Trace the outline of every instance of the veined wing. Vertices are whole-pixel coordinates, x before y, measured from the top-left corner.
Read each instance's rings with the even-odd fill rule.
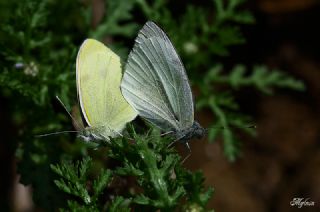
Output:
[[[168,38],[163,31],[152,22],[147,22],[137,37],[134,47],[129,56],[121,86],[123,94],[129,103],[137,110],[140,115],[164,130],[175,129],[184,129],[191,126],[194,120],[192,95],[188,80],[182,63],[173,46]]]
[[[118,132],[122,130],[126,123],[134,119],[137,113],[127,102],[122,95],[120,89],[120,84],[122,76],[120,58],[102,43],[92,39],[86,39],[82,45],[78,53],[76,66],[77,84],[77,88],[81,109],[84,117],[88,125],[93,128],[97,127],[106,126],[109,128]]]
[[[148,21],[139,32],[139,33],[135,41],[135,45],[138,45],[144,42],[144,40],[145,40],[152,37],[158,37],[170,43],[172,47],[174,52],[175,52],[175,50],[170,40],[163,30],[158,27],[154,22],[150,21]],[[181,65],[183,64],[180,61]]]

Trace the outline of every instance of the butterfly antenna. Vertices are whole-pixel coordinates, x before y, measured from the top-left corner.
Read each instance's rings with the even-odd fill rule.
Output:
[[[55,132],[46,134],[36,135],[35,137],[39,138],[40,137],[44,137],[54,135],[68,133],[77,133],[80,131],[61,131],[59,132]]]
[[[229,129],[227,128],[232,129],[232,128],[235,129],[241,129],[252,128],[256,129],[258,127],[255,125],[250,125],[248,126],[230,126],[226,127],[222,126],[218,127],[210,127],[205,129],[205,132],[208,133],[208,130],[211,129]]]
[[[62,101],[57,95],[56,98],[60,103],[63,107],[69,116],[72,120],[77,129],[81,129],[80,125],[79,124],[75,119],[70,113],[67,109],[65,105]]]

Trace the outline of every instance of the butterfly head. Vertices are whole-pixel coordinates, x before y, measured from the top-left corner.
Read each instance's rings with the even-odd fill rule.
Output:
[[[95,129],[90,127],[87,127],[79,133],[78,136],[82,139],[87,142],[94,141],[98,141],[103,140],[102,134],[101,136]]]
[[[110,139],[110,137],[108,137],[101,133],[101,131],[99,129],[90,127],[86,127],[85,129],[78,133],[78,137],[80,137],[82,139],[86,142],[91,142],[104,144],[104,143],[109,141]]]
[[[79,131],[78,137],[79,137],[86,142],[90,142],[90,141],[94,140],[94,135],[89,131],[91,130],[87,130],[86,129],[82,130],[80,133]]]
[[[196,139],[200,139],[205,136],[206,132],[206,129],[205,129],[197,122],[195,120],[191,128],[192,129],[193,137],[198,138]]]
[[[190,127],[186,129],[180,131],[176,131],[175,134],[176,140],[178,140],[181,142],[187,142],[194,138],[200,139],[205,136],[206,132],[206,131],[198,122],[194,121],[193,125]]]

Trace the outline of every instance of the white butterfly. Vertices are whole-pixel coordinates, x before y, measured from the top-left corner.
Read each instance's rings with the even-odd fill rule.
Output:
[[[204,135],[206,130],[200,126],[198,122],[194,121],[194,105],[190,85],[183,65],[171,42],[165,33],[154,23],[149,21],[144,26],[140,31],[135,41],[135,45],[129,55],[121,85],[122,94],[131,106],[137,110],[139,115],[164,131],[173,134],[176,140],[185,143],[190,151],[188,141],[194,137],[200,138]]]

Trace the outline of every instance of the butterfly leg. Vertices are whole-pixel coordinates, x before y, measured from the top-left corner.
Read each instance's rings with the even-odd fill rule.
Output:
[[[178,140],[174,140],[174,141],[170,143],[167,147],[168,148],[172,147]]]
[[[170,131],[160,134],[161,138],[162,137],[169,134],[173,133],[175,131]]]
[[[176,139],[167,146],[167,148],[169,148],[175,144],[177,142],[182,140],[185,136],[182,136]]]
[[[183,137],[179,138],[176,139],[167,146],[167,148],[169,148],[175,144],[176,142],[180,141]]]
[[[185,143],[185,144],[189,152],[189,154],[182,160],[181,164],[183,164],[191,155],[191,149],[188,142]]]
[[[122,134],[119,132],[115,130],[109,129],[112,131],[116,134],[120,136],[120,137],[124,137],[123,134]],[[125,136],[125,138],[126,138],[126,137]]]

